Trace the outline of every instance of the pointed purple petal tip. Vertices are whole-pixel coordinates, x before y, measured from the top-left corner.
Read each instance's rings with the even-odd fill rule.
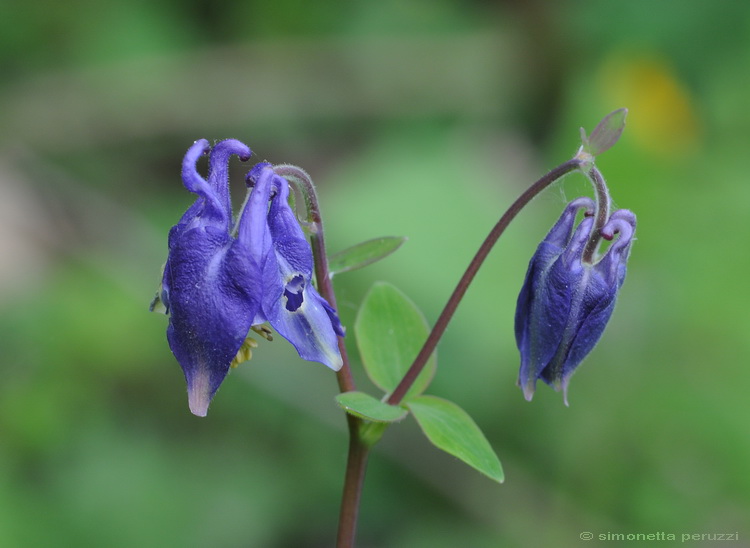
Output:
[[[190,410],[195,416],[206,417],[211,398],[210,381],[208,373],[202,373],[194,376],[188,386],[188,397]]]

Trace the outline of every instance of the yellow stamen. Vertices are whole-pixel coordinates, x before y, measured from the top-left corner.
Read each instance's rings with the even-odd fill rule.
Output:
[[[236,368],[240,364],[250,360],[252,357],[252,349],[258,347],[257,341],[252,338],[247,337],[240,348],[236,355],[230,364],[230,368]]]
[[[251,330],[255,332],[263,338],[269,341],[273,341],[272,333],[271,329],[263,325],[256,325],[251,327]]]

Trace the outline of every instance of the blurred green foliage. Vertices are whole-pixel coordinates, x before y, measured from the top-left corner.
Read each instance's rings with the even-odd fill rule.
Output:
[[[429,446],[411,418],[390,428],[373,456],[365,489],[359,538],[361,547],[578,546],[580,532],[735,532],[747,543],[750,490],[748,287],[747,217],[750,194],[745,163],[750,117],[746,96],[750,59],[750,4],[726,1],[602,2],[355,1],[281,2],[138,1],[39,3],[10,0],[3,3],[0,32],[0,372],[0,546],[321,547],[333,544],[347,437],[330,370],[300,361],[283,341],[263,342],[251,362],[230,374],[205,420],[189,415],[181,371],[165,344],[165,317],[146,312],[166,253],[166,232],[192,200],[179,181],[180,160],[194,139],[234,137],[249,143],[259,160],[302,165],[319,184],[331,253],[379,235],[409,236],[399,253],[364,270],[335,277],[341,314],[350,331],[357,308],[371,283],[384,278],[406,292],[433,321],[485,233],[524,186],[576,151],[579,125],[590,131],[603,115],[624,105],[631,111],[620,143],[598,160],[617,205],[637,212],[639,224],[626,283],[607,333],[572,381],[569,410],[554,392],[542,386],[530,405],[515,386],[517,360],[512,325],[515,300],[529,258],[566,200],[589,191],[582,177],[572,176],[531,204],[501,240],[470,290],[440,346],[440,365],[430,392],[461,404],[484,431],[503,462],[507,482],[500,486]],[[360,390],[373,389],[356,364]],[[245,166],[231,165],[238,182]]]

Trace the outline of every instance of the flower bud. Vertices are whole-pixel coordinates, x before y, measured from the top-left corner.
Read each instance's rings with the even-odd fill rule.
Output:
[[[616,210],[599,232],[599,236],[609,241],[619,234],[603,256],[590,264],[583,260],[584,250],[595,229],[593,214],[595,205],[590,198],[579,198],[568,204],[560,218],[540,244],[530,262],[524,283],[518,298],[515,319],[516,340],[521,356],[521,362],[518,383],[528,401],[532,399],[538,378],[558,390],[562,387],[567,406],[567,388],[571,375],[599,340],[613,311],[618,291],[624,281],[628,256],[636,225],[635,215],[627,210]],[[586,214],[574,230],[576,215],[580,208],[586,208]]]

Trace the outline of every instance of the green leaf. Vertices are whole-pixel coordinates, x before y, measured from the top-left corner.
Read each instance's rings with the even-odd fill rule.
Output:
[[[393,285],[383,282],[377,282],[372,286],[359,310],[354,326],[357,345],[366,371],[371,380],[380,388],[389,394],[394,390],[412,363],[421,348],[429,333],[429,327],[423,315],[414,303]],[[436,353],[433,353],[405,397],[405,401],[422,393],[430,383],[435,373],[437,365]]]
[[[601,154],[616,144],[624,130],[626,116],[628,112],[626,108],[620,108],[605,116],[592,132],[590,136],[586,139],[583,127],[581,130],[582,139],[585,151],[594,156]]]
[[[408,410],[403,407],[399,406],[390,405],[366,393],[354,391],[339,394],[335,398],[338,404],[349,413],[356,416],[367,420],[379,422],[392,422],[401,420],[408,414]]]
[[[449,401],[432,396],[420,396],[406,403],[428,439],[438,448],[460,459],[469,465],[496,481],[502,483],[504,476],[500,462],[494,451],[480,429],[469,415],[457,405]]]
[[[331,276],[341,273],[361,268],[378,261],[386,257],[397,250],[406,240],[406,237],[382,237],[366,241],[346,249],[333,255],[329,259],[329,271]]]

